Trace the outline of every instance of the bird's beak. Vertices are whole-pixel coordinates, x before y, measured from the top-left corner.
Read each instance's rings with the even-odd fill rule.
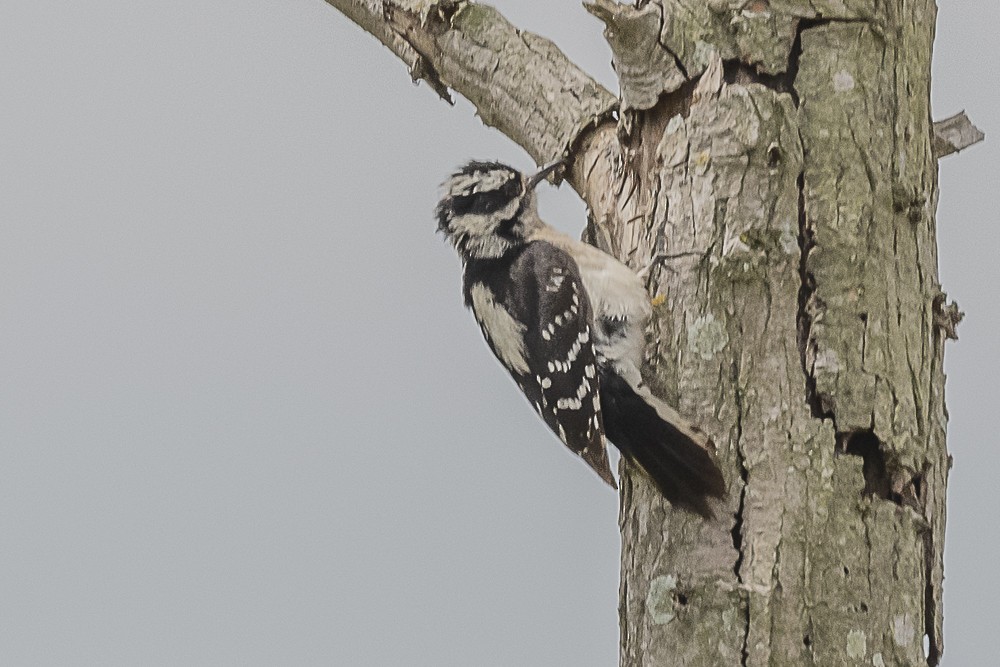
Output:
[[[543,180],[548,176],[564,165],[564,160],[560,159],[545,166],[539,171],[529,178],[527,186],[528,186],[527,190],[532,190]]]

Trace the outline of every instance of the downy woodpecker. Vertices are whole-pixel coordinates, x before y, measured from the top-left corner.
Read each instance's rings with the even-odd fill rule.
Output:
[[[608,463],[605,436],[632,462],[643,468],[669,502],[709,518],[712,514],[707,498],[725,495],[725,481],[713,457],[714,446],[704,433],[651,393],[641,378],[646,326],[652,312],[649,296],[640,277],[623,263],[594,247],[560,233],[539,219],[534,187],[559,165],[551,165],[530,178],[502,163],[471,161],[443,183],[443,195],[436,209],[438,228],[458,250],[464,265],[464,295],[490,348],[549,427],[607,483],[617,487]]]

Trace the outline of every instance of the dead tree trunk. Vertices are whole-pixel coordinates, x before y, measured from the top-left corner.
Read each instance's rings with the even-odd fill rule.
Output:
[[[935,141],[929,110],[929,75],[935,16],[934,0],[656,0],[627,5],[598,0],[587,8],[605,23],[622,89],[620,101],[595,83],[543,38],[516,30],[493,9],[462,0],[326,0],[387,45],[443,97],[454,88],[473,102],[486,123],[497,127],[540,162],[569,157],[568,181],[590,206],[589,240],[637,268],[662,253],[649,285],[659,312],[650,335],[648,378],[652,388],[712,433],[729,480],[729,498],[714,523],[669,508],[646,478],[622,469],[621,665],[935,665],[942,653],[941,590],[947,470],[942,352],[958,318],[938,285],[934,213],[937,196]]]

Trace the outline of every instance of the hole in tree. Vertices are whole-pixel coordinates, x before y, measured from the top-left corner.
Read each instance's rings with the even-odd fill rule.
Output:
[[[677,593],[677,602],[682,606],[686,606],[688,603],[688,596],[683,593]]]
[[[770,147],[767,153],[767,162],[769,168],[774,169],[780,165],[782,156],[780,148],[776,145]]]
[[[898,504],[903,500],[898,493],[893,492],[885,455],[882,449],[882,445],[871,429],[853,432],[842,436],[843,450],[847,454],[861,457],[863,461],[864,488],[863,493],[868,496],[890,500]]]
[[[793,81],[786,73],[774,74],[759,71],[755,66],[737,59],[732,59],[723,61],[723,78],[726,84],[746,86],[752,84],[762,85],[778,93],[789,94],[796,105],[798,105],[797,95],[792,88]]]

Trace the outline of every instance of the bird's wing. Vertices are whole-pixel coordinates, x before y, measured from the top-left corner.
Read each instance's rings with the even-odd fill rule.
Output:
[[[514,376],[522,390],[548,425],[572,451],[578,454],[611,486],[617,487],[609,466],[605,443],[598,373],[593,344],[591,308],[576,263],[566,252],[545,241],[534,241],[528,246],[511,265],[510,300],[516,311],[513,315],[525,325],[525,372]]]

